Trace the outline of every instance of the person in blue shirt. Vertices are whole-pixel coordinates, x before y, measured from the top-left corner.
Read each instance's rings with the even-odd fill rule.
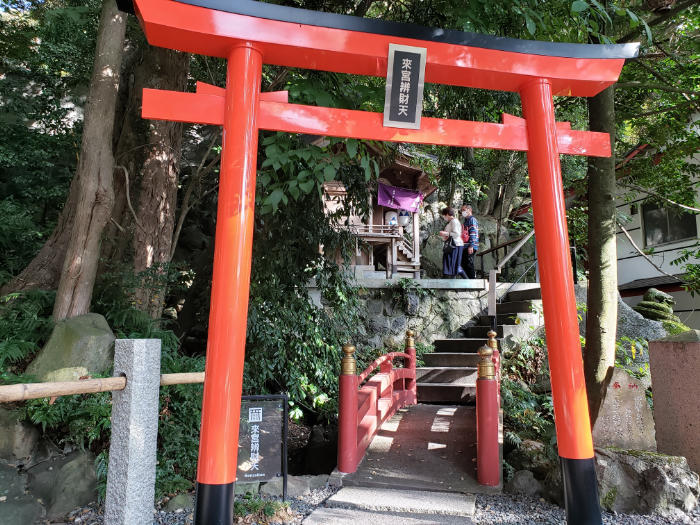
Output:
[[[479,243],[478,222],[476,218],[472,215],[473,210],[472,206],[468,204],[464,204],[461,208],[461,214],[464,220],[463,225],[463,230],[465,233],[463,237],[464,241],[464,246],[462,258],[462,266],[468,278],[472,279],[476,279],[475,267],[474,262]]]

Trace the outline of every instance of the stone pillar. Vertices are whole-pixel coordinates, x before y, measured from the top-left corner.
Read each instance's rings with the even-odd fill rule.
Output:
[[[112,393],[111,435],[107,488],[105,507],[105,523],[112,525],[150,525],[153,521],[160,377],[161,341],[157,339],[140,339],[136,340],[115,340],[114,376],[124,375],[127,379],[126,389]]]
[[[697,378],[700,374],[700,330],[691,330],[681,334],[649,343],[650,369],[651,373],[657,448],[658,452],[670,455],[686,457],[690,468],[696,472],[700,472],[700,441],[697,436],[700,431],[700,382]]]

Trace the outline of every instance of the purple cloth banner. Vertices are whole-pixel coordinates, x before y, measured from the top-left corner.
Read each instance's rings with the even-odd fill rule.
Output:
[[[423,200],[423,196],[421,192],[378,183],[378,205],[386,207],[413,212],[417,212]]]

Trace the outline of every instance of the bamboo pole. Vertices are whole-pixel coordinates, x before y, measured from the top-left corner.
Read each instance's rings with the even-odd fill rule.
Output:
[[[67,382],[57,382],[31,383],[0,386],[0,403],[6,403],[48,397],[56,397],[66,395],[93,393],[122,390],[126,387],[127,377],[110,377]],[[182,384],[195,384],[204,382],[204,372],[197,372],[193,373],[185,373],[165,374],[161,375],[160,386]]]

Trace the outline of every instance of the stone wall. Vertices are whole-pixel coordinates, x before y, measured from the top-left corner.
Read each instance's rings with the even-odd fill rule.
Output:
[[[417,341],[430,344],[436,339],[450,337],[463,337],[459,329],[484,311],[487,306],[487,294],[485,290],[443,289],[420,289],[415,292],[405,292],[394,286],[394,288],[365,289],[362,293],[362,325],[358,327],[358,337],[354,343],[359,346],[368,346],[373,348],[388,347],[401,347],[404,343],[406,329],[412,329],[416,333]]]

